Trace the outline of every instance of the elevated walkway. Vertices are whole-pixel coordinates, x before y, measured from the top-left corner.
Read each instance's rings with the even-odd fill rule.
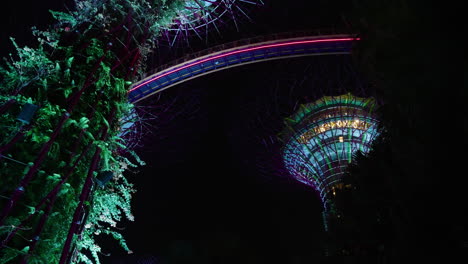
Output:
[[[196,53],[192,54],[170,63],[157,68],[152,74],[131,86],[128,96],[130,102],[135,103],[154,94],[181,83],[204,75],[229,68],[263,61],[293,57],[336,54],[349,54],[354,41],[358,40],[355,36],[347,34],[319,35],[308,32],[303,32],[299,33],[290,33],[265,36],[241,40],[218,46]]]

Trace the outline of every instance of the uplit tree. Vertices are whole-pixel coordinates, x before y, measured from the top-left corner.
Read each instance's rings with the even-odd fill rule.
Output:
[[[0,263],[20,262],[25,263],[61,263],[72,262],[99,263],[98,255],[100,248],[94,240],[97,235],[106,234],[115,238],[125,250],[130,251],[117,227],[118,222],[123,219],[134,220],[129,205],[134,189],[123,174],[127,168],[144,164],[132,150],[124,137],[122,120],[128,120],[133,107],[127,100],[127,88],[146,71],[144,63],[161,28],[171,22],[174,15],[191,1],[181,0],[77,0],[74,12],[51,12],[57,22],[44,31],[33,28],[33,34],[39,42],[33,47],[19,47],[12,38],[17,53],[5,60],[0,70],[1,77],[0,90],[0,182],[0,234],[1,244]]]

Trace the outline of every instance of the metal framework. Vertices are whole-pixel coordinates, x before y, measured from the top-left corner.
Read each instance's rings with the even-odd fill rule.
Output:
[[[337,188],[343,188],[341,180],[349,163],[351,162],[353,153],[360,151],[365,154],[370,150],[371,144],[378,134],[377,126],[378,122],[373,111],[376,105],[374,99],[356,97],[350,94],[338,96],[326,96],[312,103],[301,105],[300,109],[293,115],[286,119],[287,129],[283,134],[284,146],[282,153],[284,163],[291,176],[301,182],[314,188],[319,193],[326,212],[333,207],[332,200]]]
[[[263,5],[263,0],[185,0],[185,8],[180,9],[176,14],[172,22],[161,27],[163,38],[157,41],[166,40],[170,46],[174,46],[177,42],[177,40],[182,39],[188,44],[190,38],[196,36],[201,40],[205,39],[207,41],[208,32],[214,29],[219,34],[221,34],[219,28],[226,24],[225,20],[232,20],[238,32],[238,16],[243,16],[250,20],[247,9],[251,6],[256,6]]]
[[[308,35],[304,33],[296,35],[275,35],[243,40],[215,47],[183,58],[157,69],[154,74],[134,84],[129,91],[129,101],[133,103],[137,102],[153,94],[181,83],[204,75],[229,68],[262,61],[292,57],[310,56],[315,55],[348,54],[351,52],[352,45],[354,41],[359,40],[355,36],[347,34],[321,35]]]

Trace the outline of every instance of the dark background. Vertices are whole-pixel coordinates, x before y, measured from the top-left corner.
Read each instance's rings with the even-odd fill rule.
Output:
[[[104,263],[131,263],[141,256],[148,255],[156,256],[164,263],[311,263],[323,254],[323,232],[320,201],[313,190],[281,175],[283,171],[262,170],[260,167],[281,168],[258,157],[257,131],[275,133],[274,129],[256,120],[260,118],[277,118],[276,106],[260,98],[269,97],[274,101],[288,100],[285,104],[291,103],[291,98],[274,97],[274,90],[280,87],[306,89],[307,84],[301,76],[311,64],[326,65],[326,59],[301,58],[260,63],[228,70],[196,79],[163,92],[158,102],[155,98],[143,101],[141,105],[152,111],[151,104],[156,103],[166,106],[164,111],[156,111],[158,119],[147,122],[154,127],[146,131],[137,154],[148,164],[127,175],[138,190],[133,199],[135,222],[125,223],[123,232],[134,254],[131,258],[116,243],[104,241],[103,253],[111,253],[110,258],[103,258]],[[222,31],[224,35],[211,37],[209,46],[194,39],[191,46],[170,50],[161,45],[152,61],[156,64],[167,62],[184,54],[241,38],[286,31],[328,28],[338,28],[352,31],[351,16],[354,22],[361,20],[350,1],[266,1],[266,6],[250,10],[251,23],[240,17],[240,33],[228,22]],[[426,39],[431,27],[438,26],[440,14],[424,3],[410,5],[408,10],[418,10],[417,17],[409,24],[398,24],[399,13],[385,17],[370,7],[367,11],[368,21],[377,21],[382,30],[386,26],[405,29],[407,38],[415,32],[421,32],[399,43],[403,51],[409,47],[415,51],[415,57],[401,62],[418,61],[410,70],[416,70],[421,65],[440,65],[442,61],[433,59],[443,50],[439,44],[444,41],[440,38]],[[62,10],[65,2],[72,8],[71,1],[31,1],[10,1],[1,16],[2,30],[0,34],[0,55],[7,56],[12,49],[8,36],[14,36],[20,45],[32,44],[29,28],[33,25],[43,27],[52,21],[47,9]],[[443,162],[442,158],[419,160],[417,168],[410,168],[415,178],[425,178],[424,196],[415,197],[414,207],[423,208],[414,221],[423,232],[440,228],[439,223],[448,223],[441,210],[446,210],[447,217],[461,218],[446,207],[447,203],[434,197],[446,195],[437,191],[435,178],[429,176],[429,163]],[[417,110],[430,109],[437,97],[434,87],[429,87],[419,101],[413,101]],[[400,90],[393,98],[411,101],[416,98],[415,91],[403,96]],[[432,220],[419,222],[427,208],[431,209]],[[436,145],[437,134],[427,134],[428,141]],[[379,51],[380,59],[386,61],[385,53]],[[442,170],[445,174],[437,173],[445,177],[452,174]],[[430,129],[431,118],[424,124]],[[459,199],[460,195],[452,195],[451,200]],[[425,76],[421,69],[415,76]],[[409,79],[414,72],[402,76]],[[326,78],[334,78],[331,71]],[[455,90],[448,89],[448,93],[455,94]],[[439,71],[434,69],[426,75]],[[449,233],[452,227],[446,225]]]
[[[134,256],[130,257],[110,238],[103,240],[103,254],[110,253],[111,257],[103,257],[103,263],[118,263],[125,260],[131,262],[143,255],[152,255],[168,263],[266,263],[282,261],[288,263],[322,255],[323,251],[320,241],[323,232],[320,203],[316,194],[309,188],[286,178],[281,178],[258,171],[249,143],[256,140],[255,136],[245,132],[253,133],[256,125],[248,131],[241,127],[249,123],[251,118],[259,114],[254,106],[256,97],[260,97],[273,85],[277,85],[276,79],[271,77],[285,71],[284,60],[233,69],[197,79],[163,93],[161,103],[176,102],[159,115],[164,124],[146,134],[137,152],[147,164],[128,176],[138,191],[134,196],[133,203],[135,222],[127,222],[122,228]],[[304,9],[303,2],[285,7],[281,1],[273,1],[262,7],[251,9],[248,15],[257,22],[251,23],[241,15],[237,16],[240,32],[235,31],[232,21],[227,20],[222,37],[213,31],[212,42],[208,45],[194,37],[189,48],[181,44],[177,49],[167,49],[162,42],[160,50],[156,51],[153,61],[164,63],[185,54],[241,38],[295,30],[307,30],[333,27],[339,19],[339,12],[331,12],[334,7],[318,2],[313,15]],[[13,49],[8,37],[13,36],[20,45],[36,45],[28,29],[35,24],[40,29],[53,22],[48,10],[64,10],[64,4],[73,9],[72,1],[18,1],[9,3],[10,7],[3,12],[0,36],[1,56],[7,56]],[[305,58],[288,61],[287,66],[300,69],[309,63]],[[283,79],[296,79],[295,70],[290,69]],[[154,100],[143,103],[149,110]]]
[[[260,131],[275,135],[274,131],[254,120],[265,118],[263,108],[275,113],[275,106],[267,106],[266,97],[272,100],[273,90],[283,85],[293,86],[296,81],[301,81],[306,67],[317,60],[308,58],[267,62],[231,69],[196,79],[162,93],[160,100],[154,102],[162,104],[176,97],[176,104],[160,115],[163,124],[143,141],[143,150],[139,152],[147,164],[135,178],[137,192],[134,200],[136,223],[127,225],[129,245],[137,252],[153,254],[170,263],[303,263],[314,260],[323,255],[323,231],[320,202],[313,190],[285,177],[278,177],[284,170],[271,173],[262,171],[258,168],[269,164],[260,164],[255,154],[259,152],[256,141],[261,139]],[[236,32],[232,24],[227,24],[222,37],[215,35],[215,44],[258,35],[297,30],[307,30],[342,25],[338,12],[332,15],[314,11],[315,15],[298,5],[285,7],[280,1],[274,1],[267,6],[253,10],[250,14],[255,23],[243,22],[240,26],[241,32]],[[191,52],[206,48],[202,42],[199,46],[195,37],[190,48],[182,48],[174,51],[160,50],[176,57],[182,52]],[[155,54],[163,61],[167,54]],[[296,89],[306,89],[306,85],[295,85]],[[152,105],[150,99],[142,105]],[[326,6],[327,11],[334,7]],[[173,119],[169,123],[164,119]],[[279,119],[286,116],[275,116]],[[290,101],[295,99],[283,98]]]

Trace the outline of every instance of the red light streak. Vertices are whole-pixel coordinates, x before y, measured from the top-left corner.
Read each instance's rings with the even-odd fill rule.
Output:
[[[293,45],[313,43],[326,42],[343,41],[347,41],[360,40],[360,38],[338,38],[334,39],[321,39],[317,40],[297,41],[283,43],[266,45],[250,48],[233,51],[223,54],[218,55],[213,57],[206,58],[202,60],[191,63],[176,69],[170,71],[155,77],[155,78],[146,81],[137,85],[128,91],[129,93],[149,83],[159,79],[173,73],[193,66],[212,60],[214,60],[228,56],[251,51],[268,48],[280,47],[284,46]]]

